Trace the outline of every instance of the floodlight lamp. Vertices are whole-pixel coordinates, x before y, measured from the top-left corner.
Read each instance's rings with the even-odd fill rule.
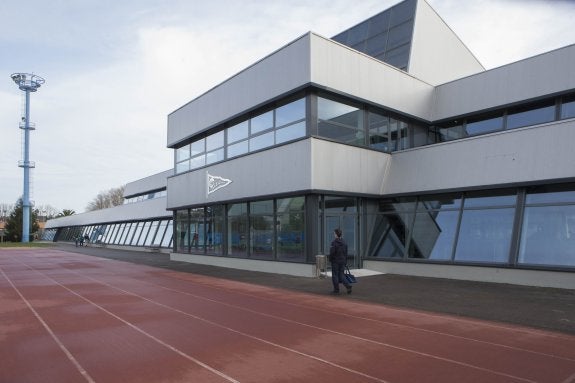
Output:
[[[10,76],[18,86],[20,90],[34,92],[46,81],[41,77],[33,74],[25,73],[15,73]]]

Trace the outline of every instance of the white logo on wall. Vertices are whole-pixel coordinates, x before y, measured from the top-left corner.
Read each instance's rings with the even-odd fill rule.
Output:
[[[232,180],[217,176],[210,175],[208,172],[206,172],[207,176],[207,193],[208,195],[228,185],[232,182]]]

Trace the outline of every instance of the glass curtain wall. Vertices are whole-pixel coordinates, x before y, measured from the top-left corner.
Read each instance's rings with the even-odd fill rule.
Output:
[[[305,242],[305,197],[296,197],[277,199],[277,229],[278,233],[277,254],[278,259],[287,261],[304,262],[305,260],[304,246]]]
[[[249,219],[250,223],[250,258],[271,260],[274,259],[275,242],[274,207],[274,200],[268,200],[264,201],[258,201],[249,203],[250,209]]]

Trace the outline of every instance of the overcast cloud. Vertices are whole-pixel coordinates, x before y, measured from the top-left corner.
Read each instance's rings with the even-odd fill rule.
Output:
[[[21,131],[18,126],[23,106],[23,95],[9,77],[14,72],[32,72],[46,79],[46,83],[31,98],[31,121],[36,123],[36,130],[31,133],[31,159],[34,163],[31,199],[37,204],[83,212],[88,203],[100,192],[170,168],[173,160],[172,151],[166,148],[166,115],[249,65],[309,31],[330,37],[395,4],[397,0],[294,0],[226,0],[197,1],[189,0],[124,0],[120,1],[72,0],[3,0],[0,4],[0,203],[14,203],[22,193],[22,169],[16,165],[21,158]],[[509,0],[427,0],[487,69],[575,43],[573,20],[575,13],[575,1]]]

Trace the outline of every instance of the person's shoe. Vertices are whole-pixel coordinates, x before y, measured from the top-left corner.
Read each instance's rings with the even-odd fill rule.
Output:
[[[336,290],[330,292],[332,293],[330,294],[335,295],[339,295],[339,291],[334,291]]]
[[[348,286],[347,288],[346,286],[347,292],[347,294],[351,294],[352,292],[352,286]]]

